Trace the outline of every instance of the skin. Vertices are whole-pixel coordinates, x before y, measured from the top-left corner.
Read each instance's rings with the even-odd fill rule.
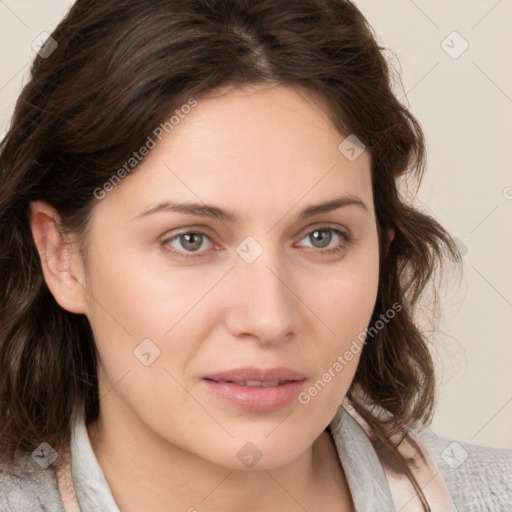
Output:
[[[84,266],[72,235],[61,239],[55,223],[59,216],[46,202],[34,202],[31,207],[32,232],[41,253],[45,279],[58,304],[70,311],[88,316],[99,352],[100,420],[87,426],[91,444],[122,512],[145,510],[160,511],[176,510],[271,511],[325,510],[330,504],[337,511],[354,509],[335,446],[325,431],[351,384],[359,358],[357,354],[329,384],[305,405],[295,401],[274,412],[245,411],[213,395],[200,379],[208,374],[249,365],[265,368],[285,366],[308,375],[306,390],[318,380],[369,324],[377,295],[379,252],[368,151],[351,162],[337,148],[344,138],[328,120],[320,102],[301,91],[280,86],[257,86],[232,89],[198,100],[197,106],[153,149],[143,163],[95,205],[86,238],[87,258]],[[136,216],[163,200],[205,202],[233,212],[241,219],[236,223],[181,213],[161,212],[140,218]],[[351,205],[301,221],[297,217],[303,209],[346,194],[361,199],[367,209]],[[157,345],[161,355],[146,367],[133,354],[144,338]],[[253,263],[247,263],[235,250],[250,235],[264,251]],[[333,232],[326,248],[310,232],[326,226],[351,232],[349,243]],[[236,455],[248,441],[257,447],[262,458],[250,469]],[[184,239],[169,240],[179,232],[205,232],[199,251],[194,252]],[[324,255],[326,250],[342,246],[341,252]],[[180,258],[178,254],[193,255],[190,259]]]

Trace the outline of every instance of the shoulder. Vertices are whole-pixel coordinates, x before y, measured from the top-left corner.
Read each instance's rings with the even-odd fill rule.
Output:
[[[54,470],[50,467],[42,468],[35,463],[29,454],[19,457],[20,465],[14,470],[9,470],[0,464],[0,512],[41,512],[50,510],[54,512],[65,512],[59,493]]]
[[[432,455],[453,499],[459,510],[469,511],[503,511],[512,509],[512,450],[491,448],[456,441],[435,435],[430,429],[424,429],[417,433]]]

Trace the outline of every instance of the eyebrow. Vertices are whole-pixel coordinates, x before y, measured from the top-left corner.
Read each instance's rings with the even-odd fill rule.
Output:
[[[135,219],[144,218],[159,212],[184,213],[199,216],[212,218],[227,222],[236,223],[240,219],[232,212],[224,210],[216,206],[203,203],[185,202],[187,203],[173,203],[169,201],[163,201],[155,205],[145,209],[133,218]],[[365,203],[358,197],[351,195],[335,198],[325,202],[305,208],[300,214],[298,220],[301,221],[319,214],[350,206],[357,206],[367,212],[369,211]]]

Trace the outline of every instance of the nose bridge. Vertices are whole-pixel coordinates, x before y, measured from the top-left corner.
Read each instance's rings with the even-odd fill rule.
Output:
[[[293,283],[289,283],[290,275],[288,268],[283,265],[280,252],[270,241],[271,237],[267,237],[265,247],[253,237],[248,237],[236,247],[237,256],[232,275],[232,284],[235,288],[228,317],[229,321],[229,327],[233,335],[250,334],[257,337],[261,342],[274,342],[285,339],[291,331],[296,330],[297,300],[293,292]]]

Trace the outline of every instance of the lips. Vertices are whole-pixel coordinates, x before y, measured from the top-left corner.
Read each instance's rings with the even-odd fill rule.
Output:
[[[296,399],[306,381],[306,375],[284,367],[268,369],[260,369],[253,367],[246,367],[205,376],[202,380],[208,390],[223,401],[242,409],[258,412],[269,412],[278,410]]]
[[[230,382],[234,383],[251,381],[256,382],[267,382],[279,381],[280,383],[298,381],[305,379],[306,375],[295,371],[285,367],[279,367],[267,369],[261,369],[254,367],[244,367],[205,376],[204,378],[218,382]]]

